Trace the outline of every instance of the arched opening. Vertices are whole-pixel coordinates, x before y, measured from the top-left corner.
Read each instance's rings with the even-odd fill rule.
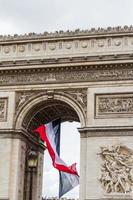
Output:
[[[73,122],[76,122],[81,123],[82,127],[84,124],[84,115],[80,106],[80,105],[73,100],[60,95],[56,95],[56,97],[51,99],[45,98],[45,96],[40,96],[31,100],[24,105],[20,110],[16,121],[16,129],[23,129],[27,132],[28,132],[29,136],[32,135],[32,137],[38,137],[35,135],[33,135],[33,130],[40,126],[41,125],[49,122],[54,120],[55,119],[60,118],[62,123],[64,124],[65,122],[69,123],[69,130]],[[38,173],[31,179],[26,177],[25,180],[26,190],[25,195],[27,193],[27,181],[29,185],[32,180],[35,183],[31,185],[36,185],[39,190],[42,186],[42,182],[39,183],[39,180],[42,179],[42,174]],[[34,200],[35,196],[35,193],[39,193],[39,191],[34,190],[31,195],[33,196],[32,200]],[[38,170],[42,170],[42,164],[41,163]],[[25,196],[25,200],[30,200],[27,197]],[[45,183],[45,178],[44,177],[44,181]],[[74,150],[74,146],[73,144],[73,148]],[[44,183],[44,186],[45,188],[45,184]],[[70,137],[70,136],[71,135],[67,136]],[[75,162],[75,160],[72,161]],[[45,194],[42,195],[45,196]],[[37,180],[36,182],[34,181]]]
[[[41,102],[33,107],[27,114],[24,119],[22,125],[25,129],[29,131],[33,130],[39,126],[43,124],[47,123],[54,120],[54,119],[61,118],[61,122],[70,121],[70,122],[73,121],[79,122],[79,118],[75,110],[70,106],[66,103],[59,100],[46,100],[48,101]]]

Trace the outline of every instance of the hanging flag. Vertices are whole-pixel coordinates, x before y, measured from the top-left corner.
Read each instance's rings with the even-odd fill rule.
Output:
[[[71,190],[79,184],[79,176],[77,175],[72,174],[63,172],[60,171],[59,174],[59,198],[63,196],[63,195]]]
[[[60,158],[60,120],[58,119],[54,121],[53,121],[39,127],[35,130],[39,134],[41,139],[45,142],[52,160],[53,164],[54,167],[59,170],[59,177],[60,181],[59,190],[59,198],[76,186],[79,184],[79,177],[78,173],[76,169],[76,163],[72,164],[71,166],[67,166],[65,162]]]

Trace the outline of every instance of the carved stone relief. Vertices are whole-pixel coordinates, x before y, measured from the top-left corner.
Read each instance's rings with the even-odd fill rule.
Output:
[[[109,146],[111,147],[103,146],[101,148],[101,152],[98,154],[101,156],[103,163],[101,167],[101,176],[99,180],[106,194],[107,193],[129,193],[132,191],[133,183],[133,151],[128,148],[128,147],[120,145],[115,145],[117,146]]]
[[[96,98],[96,106],[95,117],[114,117],[120,116],[118,117],[124,117],[126,115],[132,116],[133,114],[133,94],[108,94],[104,95],[104,94],[102,95],[96,95],[95,100]]]
[[[17,92],[16,95],[16,110],[17,110],[31,97],[32,97],[33,94],[34,96],[34,92],[27,91],[29,92]]]
[[[37,44],[33,45],[34,52],[35,51],[37,52],[41,50],[41,44]]]
[[[7,113],[8,99],[6,98],[0,98],[0,121],[6,121],[7,117]]]
[[[18,47],[18,52],[23,53],[25,50],[26,46],[22,45],[21,45],[19,46]]]
[[[46,82],[51,82],[56,81],[56,77],[55,74],[51,73],[49,74],[48,74],[46,78]]]
[[[5,54],[8,54],[10,51],[10,46],[5,46],[3,50]]]
[[[87,109],[87,89],[85,88],[77,88],[79,89],[66,90],[67,95],[68,94],[72,97],[80,104],[81,104],[81,105],[84,109],[85,113]]]

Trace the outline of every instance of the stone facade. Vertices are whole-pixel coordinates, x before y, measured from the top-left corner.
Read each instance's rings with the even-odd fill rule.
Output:
[[[80,199],[96,200],[119,199],[133,199],[132,169],[133,133],[133,47],[133,27],[113,28],[84,31],[77,30],[74,32],[59,32],[52,34],[45,33],[40,35],[32,34],[20,36],[16,35],[12,36],[1,36],[0,39],[0,150],[2,157],[0,161],[0,179],[2,182],[0,189],[0,199],[21,200],[29,200],[29,195],[32,195],[33,200],[41,200],[42,172],[44,146],[40,143],[39,138],[33,134],[33,130],[41,123],[47,122],[61,116],[62,121],[79,121],[81,124],[79,131],[81,135],[80,166],[81,170],[80,175]],[[32,148],[37,154],[38,164],[36,170],[33,171],[33,177],[31,177],[29,169],[27,165],[29,152]],[[113,147],[120,147],[119,151],[109,150]],[[115,180],[113,178],[112,168],[116,171]],[[124,151],[125,161],[120,162]],[[31,179],[34,186],[30,191]],[[107,147],[106,151],[101,150],[102,147]],[[121,170],[124,170],[124,179],[122,176]],[[118,160],[114,158],[113,154],[117,155]]]

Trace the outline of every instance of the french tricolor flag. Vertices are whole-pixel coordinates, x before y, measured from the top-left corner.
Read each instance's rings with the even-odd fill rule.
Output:
[[[76,186],[79,184],[79,177],[78,173],[76,169],[76,163],[72,164],[71,166],[67,166],[66,164],[60,157],[60,119],[58,119],[43,125],[42,125],[35,130],[40,136],[41,139],[45,142],[49,153],[52,160],[53,165],[58,171],[59,169],[59,177],[60,181],[59,188],[59,198]]]

